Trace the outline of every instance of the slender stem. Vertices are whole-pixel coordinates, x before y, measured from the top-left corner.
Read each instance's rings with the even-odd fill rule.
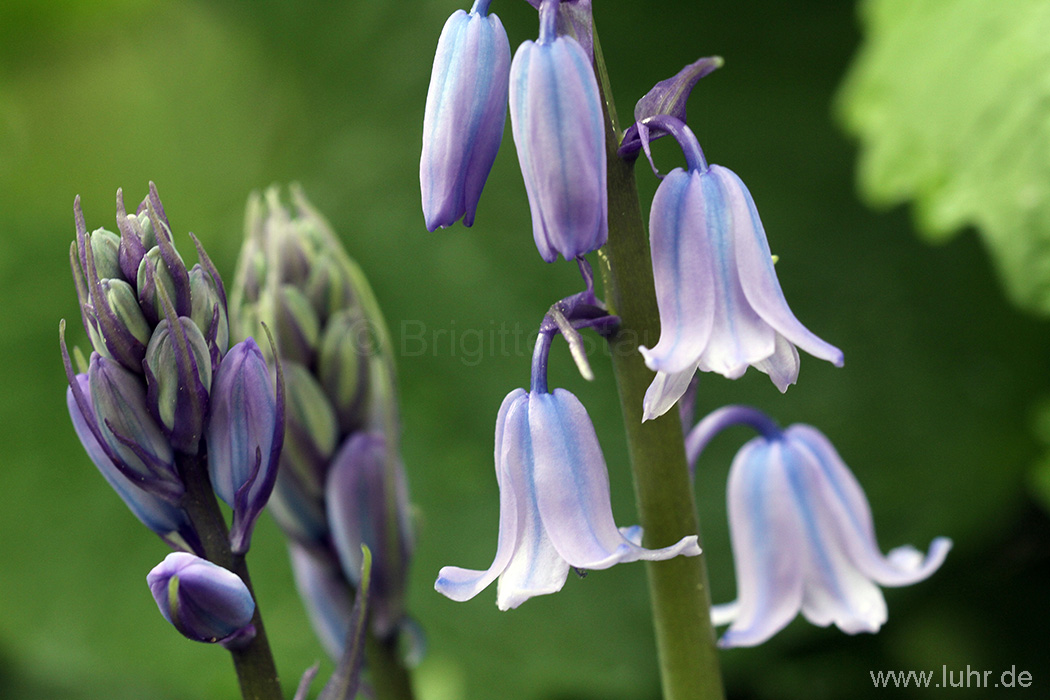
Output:
[[[244,700],[283,700],[275,663],[267,639],[257,598],[254,592],[244,555],[233,555],[230,549],[227,526],[208,478],[206,465],[200,458],[179,453],[177,465],[179,473],[186,487],[186,491],[182,504],[199,536],[207,559],[237,574],[248,588],[257,603],[251,623],[255,629],[255,636],[245,645],[230,650]]]
[[[653,376],[636,349],[641,344],[652,346],[658,340],[659,322],[649,250],[631,164],[616,156],[621,136],[617,121],[596,31],[594,34],[595,61],[605,113],[608,172],[609,236],[607,245],[598,253],[609,312],[619,316],[622,324],[609,341],[625,426],[640,518],[648,546],[665,546],[688,534],[699,534],[699,523],[687,468],[681,424],[675,411],[643,424],[641,418],[644,393]],[[702,555],[646,563],[663,691],[665,700],[716,700],[724,697],[713,629],[710,620],[710,598],[705,561]]]

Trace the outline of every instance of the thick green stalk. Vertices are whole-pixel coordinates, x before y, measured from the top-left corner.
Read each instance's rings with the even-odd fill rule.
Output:
[[[396,642],[396,638],[389,640],[379,640],[370,630],[366,633],[365,644],[365,656],[369,674],[377,700],[413,700],[414,696],[409,672],[402,661]]]
[[[201,540],[207,559],[237,574],[245,583],[257,603],[251,623],[255,628],[255,637],[243,647],[230,650],[244,700],[284,700],[275,664],[266,635],[257,598],[253,589],[244,555],[234,555],[229,547],[228,529],[207,475],[207,468],[201,460],[185,455],[179,455],[178,468],[187,490],[182,504]]]
[[[677,411],[672,410],[659,419],[641,423],[643,396],[654,375],[644,364],[638,345],[655,346],[659,336],[659,320],[649,248],[634,178],[633,165],[616,156],[621,137],[598,39],[594,33],[595,61],[605,114],[608,173],[608,243],[598,254],[608,310],[621,318],[619,330],[609,341],[625,426],[640,521],[647,546],[664,547],[689,534],[699,534],[699,523],[686,461],[682,428]],[[663,691],[665,700],[717,700],[724,697],[714,634],[710,619],[710,597],[705,561],[703,555],[646,563]]]

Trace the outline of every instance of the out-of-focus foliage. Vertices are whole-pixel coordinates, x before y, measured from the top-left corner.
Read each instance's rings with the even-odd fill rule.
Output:
[[[82,453],[66,414],[56,323],[67,318],[70,343],[84,345],[68,263],[73,197],[80,193],[89,228],[113,222],[115,188],[137,202],[155,180],[181,247],[196,233],[230,284],[249,190],[298,180],[368,275],[392,330],[402,398],[405,460],[419,532],[407,603],[428,636],[427,654],[417,676],[422,700],[652,700],[659,695],[643,565],[630,564],[569,579],[563,591],[499,614],[493,590],[459,605],[432,591],[441,565],[488,566],[495,544],[499,502],[491,458],[496,411],[507,392],[527,383],[532,335],[551,302],[581,289],[575,265],[542,263],[530,234],[529,210],[508,129],[472,227],[426,233],[420,208],[418,172],[425,95],[438,34],[456,0],[393,2],[354,0],[132,0],[48,2],[0,1],[0,399],[0,697],[21,700],[233,700],[237,685],[225,651],[185,641],[157,613],[144,578],[167,551],[127,510]],[[1027,496],[1025,470],[1041,449],[1029,433],[1032,401],[1049,393],[1050,328],[1007,305],[974,235],[934,249],[919,242],[902,213],[874,214],[856,201],[852,186],[855,153],[833,125],[828,107],[858,45],[853,6],[840,0],[670,2],[668,14],[633,0],[594,0],[598,29],[622,119],[651,86],[702,55],[724,55],[726,66],[700,82],[689,104],[689,119],[711,161],[732,168],[747,184],[763,217],[786,296],[801,322],[846,352],[843,370],[804,356],[799,383],[783,395],[754,371],[735,382],[705,375],[700,384],[699,411],[730,402],[753,403],[785,423],[811,422],[829,436],[868,492],[882,549],[949,535],[957,543],[943,569],[923,584],[886,592],[891,618],[881,634],[852,637],[797,621],[762,647],[722,653],[731,697],[765,699],[886,697],[871,686],[870,669],[1041,669],[1045,647],[1026,641],[1046,631],[1050,526]],[[283,680],[290,691],[301,671],[323,656],[296,597],[280,533],[266,515],[255,532],[249,564]],[[616,521],[635,522],[614,380],[601,342],[587,334],[596,382],[582,382],[559,340],[552,353],[551,384],[572,390],[588,408],[609,464]],[[750,435],[740,428],[718,437],[701,459],[696,483],[715,600],[728,601],[735,592],[724,505],[726,474],[734,452]],[[523,0],[494,2],[513,44],[536,37],[536,12]],[[667,138],[654,146],[658,164],[668,171],[679,157]],[[646,166],[637,170],[645,211],[657,183]]]
[[[861,4],[865,40],[840,97],[840,111],[847,128],[861,140],[859,174],[862,191],[871,202],[885,206],[911,201],[915,204],[919,231],[933,241],[943,241],[968,226],[975,226],[989,247],[1013,301],[1026,308],[1050,315],[1050,3],[1040,0],[993,2],[986,0],[867,0]]]

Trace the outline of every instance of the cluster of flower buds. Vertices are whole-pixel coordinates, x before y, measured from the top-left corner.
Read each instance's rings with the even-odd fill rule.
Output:
[[[540,26],[538,40],[523,42],[510,62],[509,40],[497,17],[488,13],[489,0],[476,0],[469,14],[459,10],[449,18],[439,40],[426,105],[420,173],[424,215],[428,230],[449,226],[462,216],[465,225],[471,226],[481,191],[498,150],[509,103],[513,135],[530,204],[535,242],[543,260],[551,263],[561,254],[567,261],[602,247],[607,238],[606,156],[604,123],[598,84],[590,61],[590,12],[556,0],[542,0],[538,5]]]
[[[340,658],[347,633],[354,591],[360,581],[362,544],[372,551],[370,626],[378,638],[391,638],[405,621],[404,598],[412,542],[406,484],[399,453],[399,425],[394,369],[388,332],[372,292],[360,268],[349,258],[325,219],[308,203],[300,189],[292,187],[293,211],[282,204],[277,187],[250,199],[231,312],[235,337],[252,335],[262,323],[273,329],[287,396],[287,416],[283,455],[270,510],[289,539],[294,574],[319,636],[332,658]]]
[[[228,545],[234,554],[244,554],[249,546],[252,529],[273,488],[283,432],[283,410],[280,388],[274,386],[258,346],[250,338],[230,349],[226,294],[219,274],[194,236],[200,262],[189,269],[176,249],[170,224],[153,183],[148,196],[133,215],[126,212],[120,190],[117,194],[116,233],[102,228],[88,233],[78,198],[75,204],[76,238],[71,247],[71,265],[83,323],[93,349],[87,361],[78,353],[79,373],[75,370],[63,337],[61,346],[69,384],[67,404],[76,433],[90,458],[133,513],[173,548],[203,556],[202,535],[184,503],[190,481],[211,485],[234,510]]]

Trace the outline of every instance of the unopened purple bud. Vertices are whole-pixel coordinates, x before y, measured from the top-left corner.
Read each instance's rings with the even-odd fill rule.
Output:
[[[511,67],[510,112],[513,135],[530,204],[535,242],[543,259],[552,263],[559,254],[568,260],[600,248],[607,240],[606,157],[604,123],[597,82],[586,53],[577,41],[567,36],[552,38],[550,30],[542,33],[539,42],[526,41],[517,51]]]
[[[208,346],[201,331],[191,319],[179,316],[174,333],[167,319],[162,320],[155,330],[148,346],[143,367],[147,381],[150,407],[174,447],[185,454],[196,454],[203,431],[212,377],[211,357]]]
[[[192,551],[199,547],[199,541],[184,510],[139,487],[118,470],[95,436],[90,424],[98,424],[93,412],[89,420],[85,418],[74,398],[73,389],[69,388],[67,392],[67,407],[76,433],[88,455],[111,487],[121,498],[132,512],[142,523],[172,546]],[[89,394],[88,375],[83,373],[76,376],[78,390],[85,395]]]
[[[326,495],[329,525],[345,576],[356,586],[359,582],[363,558],[361,546],[366,544],[373,554],[370,601],[372,626],[378,636],[385,637],[394,631],[404,615],[403,602],[407,580],[407,566],[412,547],[409,522],[407,489],[400,459],[390,449],[382,434],[361,432],[348,438],[333,461],[327,480]]]
[[[233,508],[234,514],[230,535],[232,549],[236,554],[247,551],[255,521],[268,500],[274,484],[284,427],[282,398],[275,393],[265,359],[254,340],[250,338],[232,347],[223,359],[215,375],[210,406],[211,412],[207,428],[210,477],[216,493]]]
[[[150,322],[156,324],[164,317],[164,312],[157,288],[158,285],[163,285],[164,292],[169,300],[176,299],[177,290],[175,278],[165,263],[160,247],[155,246],[144,255],[140,264],[136,279],[137,287],[142,308]]]
[[[428,231],[449,226],[462,217],[465,226],[472,226],[479,198],[500,146],[506,117],[510,58],[509,39],[498,17],[487,13],[487,2],[478,2],[470,13],[458,10],[447,20],[439,39],[425,108],[420,176],[423,211]]]
[[[129,283],[121,279],[106,279],[101,282],[101,289],[105,296],[105,301],[114,317],[141,345],[139,352],[144,354],[146,345],[149,343],[152,331],[139,305],[135,290]]]
[[[147,582],[162,615],[182,634],[191,640],[208,643],[220,642],[236,635],[242,636],[250,624],[255,610],[255,603],[249,590],[241,578],[232,572],[200,557],[181,551],[169,555],[147,575]]]
[[[89,364],[88,381],[93,410],[97,417],[99,432],[109,449],[125,468],[124,473],[137,479],[144,488],[150,488],[154,482],[164,482],[181,492],[181,483],[176,472],[172,447],[148,409],[146,390],[142,380],[116,362],[93,353]]]

